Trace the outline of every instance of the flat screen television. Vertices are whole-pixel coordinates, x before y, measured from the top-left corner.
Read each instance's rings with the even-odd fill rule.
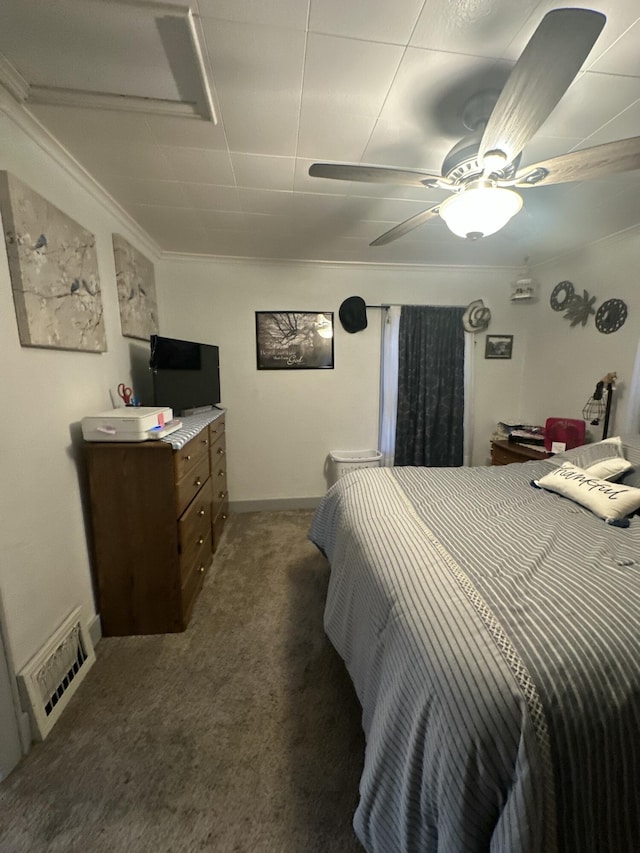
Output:
[[[154,406],[169,406],[177,416],[191,410],[216,405],[221,402],[219,366],[219,350],[218,346],[165,337],[153,334],[150,339],[150,366],[152,371]]]

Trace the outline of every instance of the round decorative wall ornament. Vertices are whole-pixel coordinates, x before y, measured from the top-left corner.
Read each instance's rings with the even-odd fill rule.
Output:
[[[569,281],[562,281],[553,288],[550,299],[550,306],[555,311],[561,311],[568,307],[568,305],[574,295],[574,285]]]
[[[623,300],[616,298],[612,298],[602,303],[597,312],[595,318],[595,323],[597,330],[604,334],[609,334],[619,330],[624,323],[627,317],[627,306]]]

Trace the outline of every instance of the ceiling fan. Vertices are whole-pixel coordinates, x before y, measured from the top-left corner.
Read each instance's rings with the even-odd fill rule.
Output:
[[[454,146],[444,159],[441,175],[425,171],[368,165],[316,163],[309,168],[310,176],[338,180],[396,184],[449,190],[452,194],[447,199],[411,217],[378,237],[370,246],[385,245],[439,215],[456,235],[473,240],[497,232],[522,208],[523,198],[516,190],[596,178],[606,175],[640,168],[640,137],[620,140],[573,152],[519,168],[522,151],[553,110],[573,81],[600,34],[607,18],[600,12],[575,7],[551,10],[544,17],[517,61],[500,93],[482,92],[469,101],[462,116],[465,126],[473,132]]]

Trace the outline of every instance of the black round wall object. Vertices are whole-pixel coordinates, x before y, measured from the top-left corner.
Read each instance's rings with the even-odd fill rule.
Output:
[[[574,285],[569,281],[562,281],[555,286],[551,294],[550,301],[551,308],[555,311],[563,311],[574,296]]]
[[[605,301],[598,309],[595,319],[596,328],[602,333],[609,334],[619,330],[624,323],[627,317],[627,307],[624,301],[620,299],[614,298]]]
[[[343,327],[348,333],[355,333],[364,330],[367,326],[367,322],[366,305],[364,299],[358,296],[352,296],[343,301],[339,309],[339,317]]]

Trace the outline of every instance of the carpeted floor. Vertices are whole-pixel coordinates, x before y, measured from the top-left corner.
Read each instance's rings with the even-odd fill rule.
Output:
[[[2,853],[72,851],[91,853],[207,851],[243,853],[363,853],[351,827],[363,757],[359,707],[343,665],[322,631],[322,611],[328,575],[327,563],[306,538],[311,512],[296,511],[232,515],[185,634],[103,639],[97,648],[97,662],[53,731],[0,786],[0,849]]]

